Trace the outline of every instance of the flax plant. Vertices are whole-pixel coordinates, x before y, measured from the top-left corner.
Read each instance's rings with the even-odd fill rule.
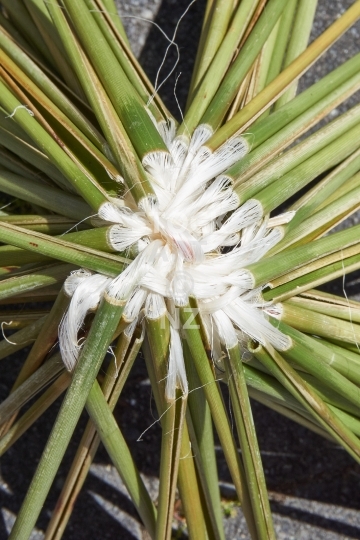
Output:
[[[360,0],[356,2],[308,46],[316,5],[315,0],[208,0],[186,107],[180,123],[173,117],[134,56],[113,0],[0,0],[0,189],[4,201],[23,201],[16,211],[5,205],[0,214],[0,297],[3,323],[13,332],[0,342],[4,372],[11,363],[10,355],[32,345],[8,396],[0,406],[0,454],[4,454],[61,395],[62,405],[10,535],[11,540],[29,539],[84,408],[90,417],[46,532],[46,540],[61,539],[100,442],[110,456],[151,539],[170,540],[177,487],[191,540],[225,540],[214,441],[215,428],[252,538],[262,540],[276,538],[249,396],[342,446],[356,461],[360,462],[360,305],[353,300],[324,292],[317,287],[360,268],[360,226],[334,228],[360,207],[360,105],[333,119],[329,114],[360,89],[359,54],[353,57],[297,96],[298,78],[360,18]],[[153,502],[113,412],[140,349],[148,374],[162,430],[158,498]],[[223,395],[225,385],[229,390],[233,426]]]

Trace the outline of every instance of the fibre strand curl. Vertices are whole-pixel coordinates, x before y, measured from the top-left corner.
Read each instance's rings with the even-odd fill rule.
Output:
[[[125,304],[123,318],[125,322],[134,324],[143,310],[146,317],[154,319],[167,315],[171,323],[168,377],[165,397],[172,402],[178,387],[187,395],[187,383],[181,344],[182,330],[176,325],[174,315],[179,307],[188,306],[190,296],[195,298],[216,360],[222,344],[229,348],[237,344],[239,337],[244,334],[264,345],[269,343],[280,351],[289,347],[289,339],[268,321],[266,309],[270,306],[261,299],[261,289],[254,287],[252,277],[245,267],[260,260],[282,237],[281,230],[271,227],[258,201],[250,200],[241,205],[228,179],[221,174],[244,156],[248,150],[247,142],[241,137],[232,138],[213,153],[205,145],[212,132],[207,126],[198,126],[190,140],[183,136],[177,137],[173,122],[169,121],[156,125],[168,149],[168,153],[154,152],[145,157],[143,162],[157,199],[143,199],[136,208],[105,203],[99,210],[99,219],[112,223],[109,238],[111,247],[117,251],[129,250],[137,255],[121,274],[114,279],[84,271],[68,277],[65,288],[72,297],[69,309],[61,324],[59,336],[63,360],[69,372],[74,368],[83,343],[79,343],[78,335],[88,311],[96,309],[102,296],[106,294]]]

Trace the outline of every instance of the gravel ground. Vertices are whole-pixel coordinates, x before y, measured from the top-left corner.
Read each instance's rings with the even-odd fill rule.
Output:
[[[253,403],[255,421],[269,489],[278,540],[335,540],[360,538],[360,468],[342,449],[258,404]],[[116,539],[131,540],[148,538],[139,522],[121,481],[109,461],[105,451],[100,447],[63,539],[68,540]],[[153,422],[153,410],[149,382],[140,356],[117,408],[116,415],[152,495],[156,498],[160,427],[156,425],[145,434],[142,442],[137,442],[140,433]],[[154,80],[168,43],[156,26],[141,19],[148,19],[160,26],[168,36],[172,36],[175,26],[188,4],[188,0],[134,0],[118,2],[133,46],[148,74]],[[40,419],[13,447],[2,459],[0,471],[0,504],[2,511],[0,522],[0,540],[5,540],[28,486],[59,407],[57,402],[45,418]],[[180,60],[173,77],[164,84],[161,90],[167,105],[176,116],[184,106],[199,32],[199,24],[205,1],[199,0],[192,5],[179,28],[176,39],[180,52]],[[324,75],[359,50],[360,27],[358,23],[301,80],[300,87],[304,88]],[[220,448],[218,452],[222,495],[224,500],[226,539],[249,539],[241,511],[235,501],[235,495]],[[60,490],[87,419],[83,418],[41,515],[33,538],[40,539]],[[315,38],[340,14],[354,2],[347,0],[329,2],[320,0],[311,39]],[[359,292],[359,275],[347,279],[347,293],[354,298]],[[15,375],[7,372],[1,377],[0,392],[4,397]],[[176,59],[171,50],[160,75],[159,81],[169,72]],[[355,96],[336,111],[335,115],[359,100],[359,96]],[[22,360],[19,356],[12,359],[15,373]],[[343,285],[341,280],[333,290],[341,293]],[[174,94],[175,78],[181,73],[176,90],[176,100]],[[352,219],[353,224],[360,221],[357,214]],[[178,525],[181,530],[181,517],[179,513]]]

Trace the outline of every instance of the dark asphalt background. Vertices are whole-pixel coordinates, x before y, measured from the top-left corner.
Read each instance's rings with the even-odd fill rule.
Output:
[[[253,407],[258,436],[264,464],[278,538],[282,540],[335,540],[360,538],[360,468],[342,449],[254,402]],[[147,537],[139,522],[122,484],[111,464],[104,449],[100,447],[63,539],[68,540],[84,540],[106,539],[132,540]],[[116,409],[116,417],[133,452],[137,463],[155,497],[156,493],[160,440],[160,429],[157,424],[145,434],[142,442],[137,442],[138,437],[154,420],[154,406],[142,357],[137,362]],[[5,540],[28,487],[59,407],[57,402],[44,418],[40,419],[11,449],[0,461],[0,540]],[[156,1],[135,0],[119,3],[133,46],[148,74],[153,81],[167,44],[156,27],[134,17],[154,20],[170,37],[188,2],[172,0]],[[180,107],[184,106],[199,33],[204,1],[198,0],[191,8],[179,28],[176,40],[180,48],[181,60],[175,71],[175,77],[181,73],[176,92]],[[302,78],[300,86],[304,88],[359,51],[360,39],[359,23]],[[234,493],[221,450],[218,448],[221,487],[228,516],[225,520],[227,539],[249,538],[240,509],[233,501]],[[86,421],[84,416],[71,444],[38,523],[38,528],[32,538],[40,539],[65,478]],[[320,0],[311,39],[315,38],[340,14],[354,2],[346,0],[329,2]],[[23,358],[15,355],[2,363],[0,386],[1,399],[5,397]],[[174,96],[174,76],[162,88],[161,93],[172,112],[180,116]],[[349,296],[359,297],[359,275],[346,277],[346,289]],[[171,50],[164,68],[165,75],[175,61]],[[356,95],[337,111],[335,115],[360,100]],[[341,294],[343,286],[341,279],[332,289]],[[359,216],[353,216],[352,223],[359,223]]]

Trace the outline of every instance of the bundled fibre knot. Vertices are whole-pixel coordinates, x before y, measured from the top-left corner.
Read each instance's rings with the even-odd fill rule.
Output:
[[[263,344],[270,343],[280,351],[289,347],[289,338],[276,329],[267,319],[266,309],[270,307],[261,298],[261,288],[255,288],[250,274],[244,267],[261,259],[282,237],[281,230],[271,227],[268,216],[264,216],[259,201],[250,200],[240,206],[238,198],[224,172],[247,153],[249,147],[243,138],[232,138],[213,153],[204,145],[212,132],[205,126],[198,126],[190,140],[183,136],[176,137],[174,124],[170,121],[156,124],[170,153],[155,152],[145,157],[144,163],[157,200],[143,199],[137,207],[132,203],[122,208],[107,202],[99,210],[99,218],[114,225],[110,228],[109,239],[111,247],[117,251],[131,250],[137,253],[134,259],[116,279],[84,271],[76,272],[66,281],[66,290],[72,298],[69,309],[62,322],[60,330],[60,345],[64,363],[69,370],[73,369],[82,345],[78,340],[78,333],[89,310],[96,309],[104,292],[117,300],[126,303],[123,316],[128,323],[136,321],[143,307],[148,318],[155,319],[167,314],[171,323],[169,365],[166,393],[167,400],[174,399],[177,386],[187,393],[187,383],[183,359],[180,330],[174,322],[176,309],[188,305],[189,296],[195,297],[216,361],[222,343],[229,348],[235,346],[244,334]]]

